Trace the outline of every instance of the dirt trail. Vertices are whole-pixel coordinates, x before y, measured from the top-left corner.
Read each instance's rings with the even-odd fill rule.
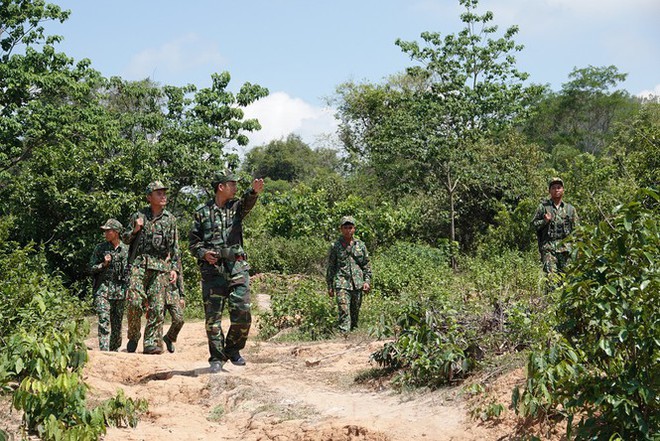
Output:
[[[354,383],[355,374],[370,368],[369,355],[381,346],[382,342],[362,341],[358,337],[311,343],[286,343],[260,342],[252,337],[243,353],[248,365],[241,368],[228,363],[220,374],[209,374],[208,369],[208,351],[203,322],[185,323],[174,354],[150,355],[136,354],[90,351],[90,360],[85,370],[86,380],[92,388],[91,399],[100,400],[113,396],[120,387],[132,398],[146,398],[149,402],[149,410],[136,428],[109,428],[105,440],[212,440],[343,441],[364,440],[375,441],[398,440],[498,440],[508,433],[505,427],[484,427],[468,417],[463,402],[455,397],[456,390],[412,395],[396,394],[384,387],[377,391]],[[90,337],[87,342],[91,348],[97,348],[96,338]]]

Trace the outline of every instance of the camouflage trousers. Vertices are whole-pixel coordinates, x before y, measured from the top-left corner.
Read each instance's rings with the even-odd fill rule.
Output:
[[[179,294],[166,296],[165,307],[165,313],[169,313],[171,317],[171,324],[166,335],[172,342],[176,342],[179,334],[184,324],[183,308],[181,307]]]
[[[555,290],[559,284],[559,282],[570,257],[570,253],[566,251],[543,250],[541,257],[544,272],[546,273],[546,291],[551,292]]]
[[[569,260],[570,254],[568,251],[545,251],[545,249],[542,253],[541,258],[543,265],[543,269],[546,274],[557,273],[563,272]]]
[[[209,362],[216,361],[225,361],[231,356],[236,354],[245,347],[251,324],[249,277],[247,269],[232,275],[227,274],[223,275],[203,276],[202,283],[202,290],[205,314],[205,323],[210,355]],[[228,303],[230,326],[225,338],[221,325],[222,314],[226,303]]]
[[[346,333],[358,327],[359,312],[362,302],[363,290],[355,290],[337,289],[335,296],[338,307],[338,327],[342,333]]]
[[[109,299],[99,294],[95,299],[95,307],[98,317],[98,331],[99,347],[101,351],[116,351],[121,347],[122,339],[121,332],[125,301],[122,299]]]
[[[146,311],[146,323],[144,333],[144,348],[153,347],[162,347],[162,336],[164,316],[164,303],[165,293],[169,283],[169,273],[140,267],[132,267],[127,293],[127,311],[128,331],[127,336],[128,340],[138,342],[141,336],[141,318]]]

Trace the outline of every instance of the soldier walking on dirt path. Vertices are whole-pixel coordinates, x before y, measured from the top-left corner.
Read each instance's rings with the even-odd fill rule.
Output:
[[[361,306],[363,293],[367,293],[370,289],[372,276],[369,255],[365,244],[354,237],[356,221],[352,216],[343,216],[340,222],[341,237],[336,241],[330,249],[326,274],[326,280],[329,297],[335,297],[338,307],[338,326],[341,333],[345,335],[350,331],[358,327],[359,311]]]
[[[146,191],[149,206],[133,214],[129,223],[130,229],[123,234],[123,242],[130,245],[129,256],[130,273],[127,293],[128,309],[128,335],[127,352],[135,352],[140,338],[141,318],[146,311],[146,323],[144,333],[144,354],[161,354],[163,342],[162,338],[165,294],[169,288],[168,284],[175,284],[178,277],[179,260],[178,235],[175,217],[165,209],[167,202],[167,188],[160,180],[149,183]]]
[[[240,199],[234,199],[237,189],[237,176],[229,171],[224,171],[216,174],[211,182],[215,197],[196,209],[193,226],[189,235],[190,252],[197,258],[201,273],[206,329],[210,356],[209,360],[211,373],[218,373],[227,359],[235,365],[242,366],[246,363],[240,352],[245,346],[251,324],[249,274],[249,267],[243,247],[242,222],[257,202],[258,195],[264,188],[264,179],[253,179],[251,188],[244,193]],[[231,324],[225,339],[221,326],[222,312],[227,301]]]
[[[95,307],[98,317],[98,331],[99,347],[101,351],[117,351],[121,346],[122,341],[121,332],[125,300],[125,285],[124,274],[128,257],[128,247],[120,241],[120,235],[123,228],[120,221],[110,218],[101,227],[106,241],[96,246],[90,258],[89,269],[94,278],[93,293]]]

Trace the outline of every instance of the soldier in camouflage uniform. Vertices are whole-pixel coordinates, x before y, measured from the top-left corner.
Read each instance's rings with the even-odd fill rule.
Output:
[[[536,231],[541,259],[545,273],[552,278],[563,271],[569,259],[570,251],[567,244],[562,241],[572,233],[578,222],[578,218],[575,208],[570,204],[563,201],[564,187],[562,179],[558,177],[553,177],[548,184],[550,198],[542,202],[538,207],[531,222]]]
[[[120,235],[123,229],[120,222],[115,219],[108,219],[101,228],[104,233],[105,241],[95,247],[89,262],[89,269],[94,278],[93,292],[95,305],[98,316],[98,328],[99,348],[103,351],[117,351],[122,343],[121,331],[125,299],[125,292],[124,273],[128,256],[128,247],[120,241]]]
[[[147,320],[144,333],[144,354],[161,354],[163,350],[162,345],[165,294],[171,284],[177,283],[179,263],[178,235],[175,217],[165,209],[167,202],[167,188],[160,180],[149,184],[147,188],[147,196],[150,206],[133,214],[128,225],[132,227],[122,235],[124,243],[130,245],[129,255],[130,273],[127,293],[128,341],[127,348],[128,352],[135,352],[140,336],[141,318],[145,311]]]
[[[171,325],[163,340],[169,353],[175,353],[175,345],[178,335],[184,324],[184,319],[183,312],[185,305],[183,274],[180,260],[178,266],[178,276],[175,284],[170,284],[165,296],[165,312],[169,312],[171,317]]]
[[[355,230],[355,219],[351,216],[344,216],[340,222],[341,236],[330,249],[326,274],[326,279],[329,295],[336,298],[339,312],[338,325],[341,333],[345,334],[354,329],[358,326],[359,311],[361,306],[363,293],[369,292],[372,276],[369,255],[365,243],[353,237]]]
[[[190,251],[197,259],[201,273],[206,327],[210,356],[210,371],[214,373],[219,372],[227,360],[238,366],[246,365],[239,351],[245,347],[251,323],[248,265],[242,239],[242,221],[254,206],[264,186],[263,179],[255,179],[250,189],[239,199],[234,199],[237,189],[237,177],[228,171],[215,174],[212,185],[216,197],[196,209],[193,226],[189,234]],[[221,326],[222,313],[226,302],[228,302],[231,324],[225,339]]]

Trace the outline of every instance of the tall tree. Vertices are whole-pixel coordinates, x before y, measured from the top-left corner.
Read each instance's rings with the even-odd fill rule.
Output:
[[[585,68],[574,68],[569,75],[569,81],[563,84],[560,92],[547,94],[539,104],[536,112],[526,125],[525,132],[530,139],[543,145],[549,152],[560,146],[571,147],[583,152],[600,153],[612,139],[614,122],[628,116],[640,106],[626,91],[615,89],[628,75],[619,72],[615,65],[599,67],[589,66]]]
[[[479,161],[478,140],[485,137],[495,137],[502,134],[526,116],[528,108],[541,91],[540,87],[523,85],[528,75],[517,70],[514,53],[523,49],[513,39],[518,30],[515,26],[508,28],[500,38],[491,38],[499,29],[490,23],[493,19],[493,13],[475,14],[478,0],[459,0],[466,10],[460,17],[465,26],[458,34],[443,37],[438,33],[427,32],[420,34],[425,45],[397,40],[396,44],[418,64],[406,70],[410,79],[394,88],[367,88],[366,94],[349,96],[341,108],[343,137],[349,149],[358,146],[361,151],[399,179],[416,181],[429,192],[444,191],[447,197],[450,221],[449,239],[456,241],[456,206],[461,192],[473,177],[474,165]],[[362,135],[363,139],[355,140],[352,135]]]

